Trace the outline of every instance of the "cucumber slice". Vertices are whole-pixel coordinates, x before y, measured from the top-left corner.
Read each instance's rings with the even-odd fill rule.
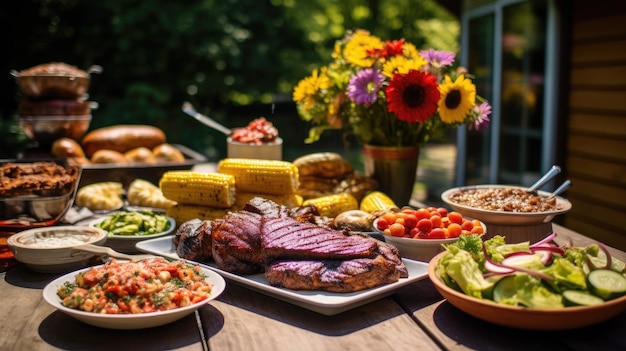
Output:
[[[626,295],[626,277],[623,275],[615,271],[607,269],[598,269],[590,272],[587,276],[588,289],[593,294],[605,300],[609,300]]]
[[[515,275],[510,275],[501,279],[494,285],[493,292],[493,300],[498,303],[504,300],[512,297],[516,295],[517,290],[515,284]]]
[[[586,292],[575,290],[567,290],[562,293],[563,299],[563,304],[566,306],[591,306],[601,304],[605,301],[599,297]]]

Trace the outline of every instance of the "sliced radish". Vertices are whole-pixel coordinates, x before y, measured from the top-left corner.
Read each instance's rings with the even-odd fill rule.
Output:
[[[522,267],[505,264],[504,265],[504,261],[511,260],[508,262],[513,262],[513,260],[527,260],[532,257],[523,257],[524,255],[521,254],[508,257],[503,260],[503,263],[497,263],[491,260],[488,255],[486,249],[485,245],[483,243],[483,250],[485,258],[485,268],[495,273],[505,273],[504,269],[505,270],[516,271],[523,272],[542,280],[552,281],[553,277],[543,273],[533,270]],[[526,256],[532,256],[535,254],[528,254]],[[513,273],[511,272],[505,272],[508,273]]]
[[[558,235],[556,234],[558,233],[554,232],[553,233],[547,236],[541,240],[535,243],[530,245],[531,248],[535,246],[540,246],[544,244],[549,243]]]

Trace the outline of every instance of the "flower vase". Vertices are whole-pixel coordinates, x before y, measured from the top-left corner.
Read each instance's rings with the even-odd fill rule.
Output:
[[[420,148],[416,146],[402,147],[386,147],[369,145],[365,144],[363,148],[365,174],[375,179],[378,183],[378,189],[386,194],[400,207],[408,205],[411,199],[416,178]]]

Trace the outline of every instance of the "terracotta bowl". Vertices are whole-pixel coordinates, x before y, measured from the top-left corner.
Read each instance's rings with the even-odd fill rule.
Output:
[[[573,329],[593,325],[607,320],[622,313],[626,308],[626,296],[611,300],[599,305],[587,307],[570,307],[559,309],[532,309],[501,305],[491,301],[474,298],[449,287],[441,280],[437,265],[443,253],[439,253],[428,264],[428,276],[441,295],[451,304],[464,312],[482,320],[506,327],[531,330],[562,330]]]
[[[507,185],[497,185],[477,185],[452,188],[447,190],[442,193],[441,198],[449,207],[465,216],[479,220],[485,224],[488,234],[485,238],[498,234],[506,237],[507,241],[516,242],[528,241],[535,242],[552,233],[552,227],[551,222],[555,216],[566,213],[571,209],[572,205],[568,200],[559,196],[556,197],[556,202],[559,207],[557,210],[538,212],[529,212],[525,213],[488,210],[461,204],[452,201],[451,196],[452,194],[472,189],[499,188],[516,188],[525,189],[524,187]],[[548,196],[551,194],[541,190],[536,193],[542,196]]]

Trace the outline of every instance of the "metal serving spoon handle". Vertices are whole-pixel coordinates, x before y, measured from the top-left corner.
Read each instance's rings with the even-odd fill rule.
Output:
[[[76,246],[72,249],[94,253],[102,254],[106,255],[110,257],[128,260],[140,261],[140,260],[152,258],[157,257],[153,255],[142,255],[144,254],[132,255],[126,254],[116,251],[109,247],[100,246],[92,244],[85,244],[83,245]]]
[[[526,190],[529,192],[535,192],[542,186],[550,180],[555,176],[561,172],[560,166],[554,165],[553,164],[552,168],[537,181]]]
[[[193,117],[200,122],[205,125],[209,127],[217,130],[223,133],[228,136],[232,135],[232,131],[228,128],[224,126],[212,119],[196,111],[192,104],[188,102],[184,102],[182,106],[182,110],[187,114]]]
[[[569,188],[572,184],[571,180],[566,180],[546,198],[550,199],[560,194]]]

